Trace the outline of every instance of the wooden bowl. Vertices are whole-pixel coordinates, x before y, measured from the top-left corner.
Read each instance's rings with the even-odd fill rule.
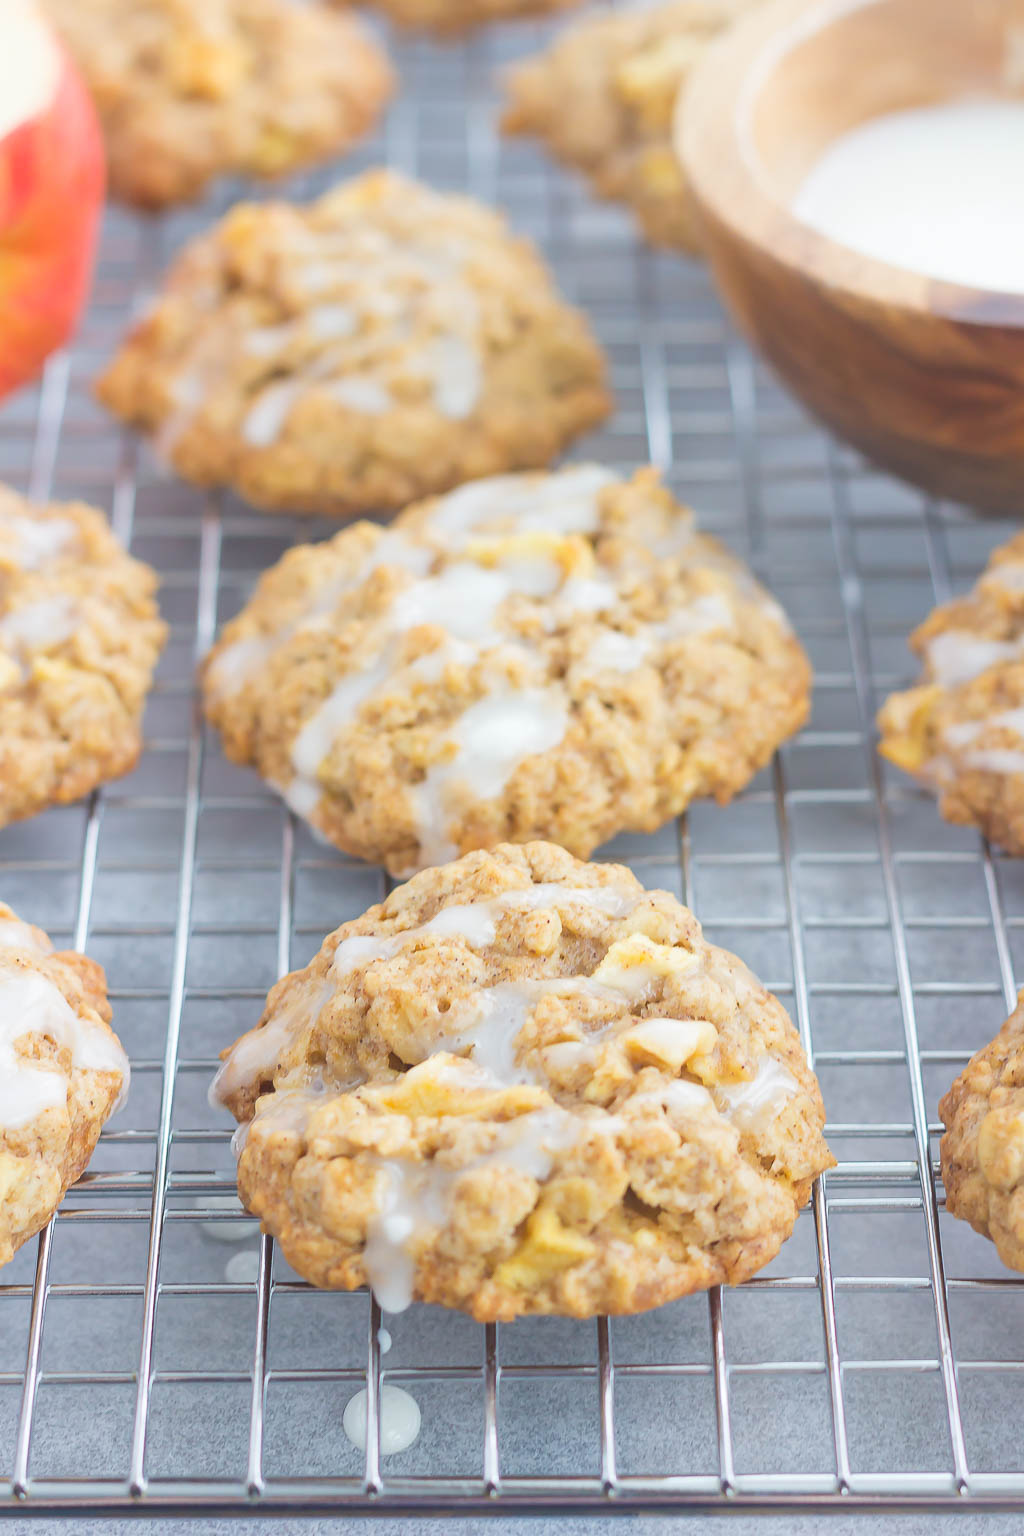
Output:
[[[872,116],[974,94],[1020,95],[1024,84],[1024,0],[769,0],[717,42],[694,73],[676,111],[675,139],[702,223],[716,283],[735,320],[809,410],[869,457],[928,491],[988,510],[1024,510],[1024,295],[978,290],[908,272],[853,252],[797,221],[788,205],[812,165],[831,141]]]

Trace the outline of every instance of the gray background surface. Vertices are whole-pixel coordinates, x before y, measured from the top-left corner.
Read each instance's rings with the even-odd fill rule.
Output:
[[[498,1418],[487,1420],[484,1331],[464,1318],[422,1307],[388,1323],[395,1341],[383,1367],[417,1396],[425,1419],[419,1441],[383,1467],[431,1500],[433,1476],[480,1484],[489,1422],[502,1478],[588,1477],[597,1515],[522,1528],[597,1531],[602,1459],[613,1457],[625,1501],[634,1477],[672,1474],[714,1491],[724,1473],[752,1491],[830,1491],[845,1458],[854,1488],[953,1493],[958,1456],[976,1494],[1011,1483],[1024,1498],[1024,1289],[979,1238],[947,1218],[919,1151],[950,1077],[1005,1017],[1024,940],[1024,871],[938,819],[933,803],[873,758],[871,714],[887,690],[913,676],[905,636],[936,598],[967,586],[1010,527],[925,501],[830,444],[736,341],[699,266],[641,249],[621,211],[595,205],[531,145],[502,143],[494,133],[494,70],[536,45],[550,28],[495,28],[463,48],[395,43],[404,87],[379,138],[345,161],[346,173],[380,161],[504,204],[516,228],[541,242],[567,294],[587,308],[612,360],[618,414],[575,453],[625,468],[653,458],[707,526],[753,562],[787,607],[816,665],[814,719],[729,809],[697,805],[683,824],[603,850],[692,902],[712,939],[738,951],[786,1001],[814,1052],[840,1165],[762,1280],[716,1302],[700,1295],[610,1328],[606,1359],[612,1411],[602,1440],[596,1325],[544,1320],[499,1330]],[[91,402],[88,385],[173,251],[234,195],[224,188],[214,205],[153,223],[110,212],[92,311],[72,354],[52,362],[41,385],[0,408],[0,476],[41,496],[82,496],[107,508],[135,553],[159,566],[172,637],[147,717],[148,747],[135,773],[92,800],[0,833],[0,887],[4,898],[60,941],[82,941],[108,967],[118,1028],[133,1057],[133,1093],[43,1248],[48,1304],[31,1331],[35,1243],[0,1275],[0,1509],[21,1441],[35,1492],[66,1496],[84,1478],[123,1492],[133,1465],[155,1491],[191,1478],[226,1480],[244,1505],[253,1373],[267,1382],[257,1467],[271,1492],[281,1479],[362,1478],[363,1462],[341,1433],[341,1410],[364,1376],[371,1315],[367,1297],[313,1294],[266,1245],[267,1336],[260,1335],[257,1285],[225,1277],[228,1261],[259,1246],[242,1216],[213,1206],[233,1189],[228,1125],[205,1102],[216,1053],[254,1019],[279,968],[307,961],[323,934],[383,894],[383,875],[318,846],[253,775],[229,767],[193,715],[192,661],[283,549],[328,527],[262,516],[179,485]],[[730,1529],[810,1531],[825,1521],[735,1519]],[[695,1522],[644,1518],[608,1529],[688,1532]],[[884,1523],[893,1534],[947,1528],[924,1515]],[[22,1396],[26,1357],[38,1367],[34,1400]],[[818,1242],[832,1265],[833,1286],[819,1284]],[[340,1530],[336,1522],[285,1523],[278,1530]],[[296,196],[328,183],[335,171],[295,183]],[[203,1519],[206,1531],[268,1528]],[[989,1518],[989,1531],[1018,1530],[1021,1521]],[[956,1377],[941,1370],[944,1347],[956,1353]],[[479,1529],[520,1528],[509,1515]],[[936,1292],[938,1254],[950,1285]],[[366,1529],[407,1530],[405,1518]]]

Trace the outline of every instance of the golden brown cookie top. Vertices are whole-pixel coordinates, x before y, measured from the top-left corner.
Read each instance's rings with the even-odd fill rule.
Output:
[[[390,93],[393,80],[387,60],[356,20],[320,4],[296,5],[286,0],[44,0],[45,8],[74,55],[93,94],[106,136],[112,192],[130,202],[153,208],[197,198],[213,176],[231,171],[271,177],[343,149],[368,128]]]
[[[186,478],[234,484],[259,505],[289,510],[362,511],[396,504],[492,470],[546,461],[574,433],[607,413],[604,361],[583,317],[560,300],[545,266],[531,244],[513,237],[499,214],[467,198],[442,194],[390,172],[376,171],[342,184],[312,204],[240,205],[185,251],[169,275],[163,296],[127,340],[98,384],[99,395],[113,411],[158,432],[160,445]]]
[[[940,1103],[939,1112],[946,1129],[941,1144],[941,1161],[949,1211],[992,1239],[1003,1262],[1014,1269],[1024,1270],[1024,992],[1020,993],[1016,1007],[993,1041],[977,1052]]]
[[[397,874],[503,840],[516,809],[529,818],[516,840],[545,834],[584,854],[619,827],[665,819],[697,792],[721,792],[746,780],[769,738],[772,747],[806,706],[807,663],[780,608],[735,558],[704,534],[649,470],[626,480],[599,465],[580,465],[550,474],[488,478],[407,510],[387,532],[366,522],[345,530],[327,544],[293,549],[261,581],[250,604],[226,628],[204,667],[207,714],[223,730],[229,756],[256,763],[297,812],[342,846],[384,860]]]
[[[74,798],[132,766],[139,753],[141,713],[166,632],[155,603],[156,573],[124,552],[101,513],[81,503],[37,505],[0,486],[0,824]]]
[[[48,1220],[67,1187],[82,1172],[105,1120],[121,1104],[129,1086],[129,1060],[108,1024],[110,1013],[103,972],[94,962],[75,952],[56,952],[44,931],[21,921],[11,908],[0,902],[0,1265],[7,1262],[16,1248]]]
[[[1018,534],[993,553],[986,569],[968,594],[936,608],[912,635],[910,643],[924,665],[921,680],[914,688],[891,694],[879,714],[880,750],[886,758],[941,792],[944,813],[958,821],[973,821],[1016,853],[1024,849],[1024,835],[1015,806],[1024,811],[1024,535]]]
[[[558,158],[590,176],[599,195],[631,204],[647,238],[659,244],[699,249],[700,237],[677,155],[671,141],[672,116],[679,94],[712,40],[756,0],[671,0],[667,3],[591,13],[563,29],[541,54],[514,65],[507,77],[507,106],[501,123],[505,132],[540,137]]]
[[[243,1123],[238,1146],[243,1196],[284,1242],[290,1260],[319,1285],[372,1283],[384,1305],[396,1310],[418,1294],[491,1317],[530,1311],[633,1310],[710,1281],[717,1245],[729,1246],[728,1271],[756,1267],[787,1233],[810,1179],[829,1163],[819,1091],[784,1009],[737,958],[705,942],[695,918],[667,892],[648,892],[621,866],[583,864],[549,843],[479,852],[416,877],[381,904],[329,936],[311,965],[278,983],[259,1026],[228,1050],[213,1091]],[[311,1228],[325,1236],[318,1258]]]

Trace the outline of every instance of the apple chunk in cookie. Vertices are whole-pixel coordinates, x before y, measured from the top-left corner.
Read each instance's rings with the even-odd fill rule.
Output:
[[[636,1312],[719,1282],[739,1283],[771,1259],[786,1238],[817,1174],[831,1165],[818,1086],[783,1007],[735,956],[706,943],[692,914],[667,892],[647,891],[623,867],[583,864],[552,844],[499,847],[417,875],[382,903],[329,935],[310,965],[277,983],[259,1025],[227,1050],[213,1091],[241,1123],[236,1139],[240,1196],[299,1272],[320,1287],[348,1289],[369,1283],[384,1308],[398,1311],[416,1298],[463,1309],[484,1321],[531,1313]]]

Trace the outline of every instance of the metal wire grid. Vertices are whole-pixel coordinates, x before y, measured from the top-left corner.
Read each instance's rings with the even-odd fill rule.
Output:
[[[905,633],[935,599],[968,582],[1007,529],[919,499],[827,443],[731,336],[702,271],[637,248],[623,216],[594,206],[529,147],[498,142],[488,84],[495,63],[541,38],[498,31],[464,49],[396,45],[405,87],[380,143],[362,155],[501,202],[544,246],[566,290],[587,306],[612,358],[620,411],[587,453],[624,467],[649,457],[773,586],[791,612],[817,666],[815,719],[732,808],[700,808],[654,837],[621,837],[607,852],[695,905],[711,937],[739,950],[790,1006],[824,1089],[839,1167],[822,1180],[781,1257],[740,1291],[690,1298],[642,1319],[526,1322],[502,1330],[426,1307],[386,1320],[394,1345],[383,1355],[380,1310],[367,1296],[318,1295],[303,1284],[236,1206],[227,1128],[204,1102],[217,1050],[252,1022],[273,976],[308,958],[324,932],[383,894],[384,876],[323,850],[251,775],[229,768],[202,729],[191,687],[193,663],[263,569],[292,539],[325,532],[203,499],[162,476],[144,448],[111,428],[88,399],[87,382],[174,246],[206,220],[210,210],[153,225],[110,214],[93,310],[75,351],[51,362],[40,387],[0,412],[0,474],[39,497],[79,495],[109,506],[120,537],[160,568],[172,638],[150,709],[147,753],[135,773],[87,802],[7,830],[0,841],[4,899],[108,965],[117,1025],[133,1055],[133,1097],[54,1223],[0,1276],[0,1511],[448,1511],[701,1509],[1024,1508],[1022,1289],[981,1241],[947,1218],[935,1176],[933,1106],[952,1075],[1010,1007],[1024,920],[1024,877],[968,833],[941,825],[930,801],[891,779],[872,749],[875,702],[908,674]],[[421,1439],[400,1457],[381,1459],[377,1436],[382,1382],[405,1384],[425,1410]],[[343,1404],[362,1385],[368,1390],[368,1450],[357,1454],[340,1431]],[[215,1236],[239,1233],[241,1267]]]

